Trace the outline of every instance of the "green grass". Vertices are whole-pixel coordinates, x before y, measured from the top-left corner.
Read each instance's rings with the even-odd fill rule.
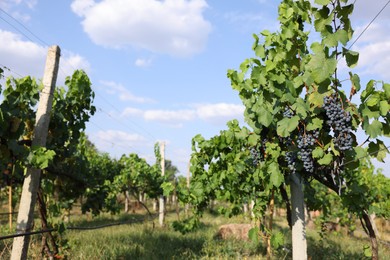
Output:
[[[183,235],[173,230],[170,225],[176,218],[176,214],[169,214],[164,228],[158,227],[158,220],[154,219],[154,225],[150,220],[144,223],[128,224],[87,231],[67,230],[64,236],[70,249],[62,249],[67,259],[145,259],[151,260],[156,259],[265,259],[265,247],[261,244],[255,244],[249,241],[225,240],[216,239],[215,235],[220,225],[227,223],[242,223],[246,221],[241,217],[236,217],[232,219],[227,219],[221,216],[208,214],[202,219],[203,224],[200,229],[192,233]],[[308,244],[308,254],[313,260],[318,259],[369,259],[364,254],[364,246],[370,246],[368,239],[349,237],[340,233],[327,233],[325,237],[321,238],[316,230],[307,230]],[[144,215],[136,214],[123,214],[116,216],[104,215],[96,218],[90,219],[83,215],[73,218],[72,226],[97,226],[118,221],[140,220]],[[276,217],[274,229],[285,233],[285,242],[284,249],[276,250],[274,259],[291,259],[291,234],[284,219]],[[30,259],[40,259],[40,236],[34,236],[29,252]],[[3,252],[0,259],[9,259],[8,253],[12,240],[7,241],[0,241],[0,248]],[[380,245],[380,255],[382,259],[390,255],[390,248]]]

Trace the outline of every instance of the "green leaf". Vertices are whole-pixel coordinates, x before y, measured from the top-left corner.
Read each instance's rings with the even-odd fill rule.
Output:
[[[383,100],[379,102],[379,109],[382,116],[386,116],[389,113],[390,109],[390,104],[386,101]]]
[[[300,118],[306,118],[307,116],[307,112],[309,109],[308,105],[303,99],[299,98],[296,102],[292,107],[292,108]]]
[[[191,186],[191,190],[194,195],[198,198],[202,196],[204,191],[202,184],[198,182],[195,183],[195,184]]]
[[[321,165],[328,165],[332,162],[333,158],[332,154],[329,153],[325,155],[322,159],[318,160],[318,163]]]
[[[271,163],[269,167],[268,166],[268,171],[270,174],[270,180],[271,182],[274,187],[279,187],[283,181],[284,179],[282,174],[279,169],[279,167],[277,163]]]
[[[388,99],[390,98],[390,84],[385,83],[384,85],[383,83],[383,89],[384,87],[385,94]]]
[[[272,123],[273,119],[273,117],[271,113],[263,106],[262,105],[259,109],[258,114],[259,123],[260,123],[266,127],[267,127]]]
[[[352,74],[351,72],[349,73],[352,84],[352,87],[355,88],[356,91],[359,91],[361,88],[360,81],[360,77],[356,74]]]
[[[297,116],[295,116],[291,118],[284,118],[280,121],[277,124],[277,134],[282,137],[288,137],[292,131],[293,132],[296,129],[299,123],[299,117]]]
[[[248,140],[248,144],[251,146],[255,146],[257,144],[259,140],[259,136],[255,135],[256,134],[251,134],[250,136],[249,134]]]
[[[382,123],[376,119],[372,121],[372,123],[365,121],[363,125],[363,128],[370,137],[371,138],[375,138],[380,135],[381,135],[382,131]]]
[[[323,5],[328,5],[329,4],[331,0],[316,0],[314,1],[316,4]]]
[[[256,45],[255,52],[256,56],[263,59],[266,57],[265,53],[265,49],[263,45],[258,45],[257,47]]]
[[[259,234],[260,230],[259,227],[254,227],[249,230],[248,235],[249,238],[253,243],[258,244],[259,240]]]
[[[338,30],[334,33],[331,33],[327,35],[326,36],[324,39],[324,44],[329,47],[334,47],[338,46],[339,41],[340,42],[345,46],[349,39],[348,34],[348,32],[344,30]]]
[[[276,68],[276,64],[272,61],[273,60],[267,59],[265,63],[266,68],[266,72],[268,72]]]
[[[361,95],[361,102],[364,103],[367,97],[369,97],[375,90],[374,85],[375,87],[376,82],[375,80],[371,80],[367,83],[366,87],[365,91],[364,89]]]
[[[372,256],[372,254],[371,247],[367,245],[364,245],[363,248],[364,255],[368,258],[371,258]]]
[[[330,58],[326,57],[325,53],[322,46],[318,43],[313,43],[311,47],[314,53],[311,58],[311,59],[307,65],[307,70],[311,71],[311,75],[315,82],[319,84],[325,81],[325,80],[329,80],[330,77],[334,72],[337,66],[337,60],[334,58]]]
[[[308,98],[308,101],[312,104],[317,107],[319,107],[323,105],[323,101],[325,96],[325,94],[322,94],[317,91],[315,91],[311,93]]]
[[[322,158],[324,156],[324,152],[322,148],[320,147],[316,147],[312,152],[312,154],[313,158],[317,158],[315,159]]]
[[[359,57],[359,53],[354,51],[349,50],[345,48],[343,48],[343,53],[345,57],[348,67],[353,68],[357,65]]]
[[[284,243],[284,236],[282,232],[277,232],[279,233],[273,233],[271,236],[271,245],[273,249],[277,249],[281,247]]]
[[[363,117],[372,118],[379,118],[380,114],[380,112],[378,111],[374,111],[376,110],[372,111],[366,104],[361,104],[361,113]]]
[[[383,162],[386,157],[387,153],[389,152],[383,141],[377,139],[377,143],[371,142],[369,144],[368,148],[368,152],[371,156],[375,156],[375,157],[378,161]]]
[[[170,182],[165,182],[161,184],[161,188],[163,189],[163,195],[165,196],[169,196],[174,190],[174,185]]]
[[[378,104],[381,99],[379,93],[375,93],[371,95],[366,101],[367,106],[373,107],[374,106],[378,105]]]
[[[271,34],[269,30],[263,30],[261,33],[261,35],[265,36],[269,36]]]
[[[362,147],[358,146],[354,148],[354,150],[356,153],[356,159],[359,160],[366,157],[367,156],[367,152],[366,149],[365,149]]]
[[[33,146],[29,155],[27,158],[28,163],[32,165],[32,167],[39,169],[44,169],[48,167],[48,165],[53,159],[56,153],[52,150],[48,150],[47,148],[43,147],[41,147]]]
[[[323,120],[318,118],[313,118],[310,123],[307,124],[306,130],[311,131],[317,129],[321,129],[323,124]]]

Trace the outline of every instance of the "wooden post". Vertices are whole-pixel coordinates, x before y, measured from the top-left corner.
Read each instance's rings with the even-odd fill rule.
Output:
[[[129,211],[130,199],[129,192],[127,189],[124,194],[125,194],[125,213],[128,213]]]
[[[292,212],[291,219],[292,217],[292,246],[293,260],[307,260],[307,246],[305,225],[304,198],[302,179],[298,173],[291,174],[290,188],[291,190]]]
[[[9,219],[9,226],[11,232],[12,230],[13,214],[12,196],[12,185],[11,183],[8,187],[8,203],[9,207],[8,205]]]
[[[165,210],[164,196],[162,195],[160,195],[159,202],[159,222],[160,226],[164,226]],[[160,144],[161,163],[161,168],[162,176],[166,175],[165,174],[165,144],[166,143],[162,142]]]
[[[36,121],[33,135],[32,146],[36,146],[45,147],[47,137],[53,98],[53,94],[57,78],[60,55],[60,48],[57,46],[51,46],[48,51],[43,79],[42,82],[44,87],[40,95],[39,105],[36,114]],[[17,225],[16,229],[17,233],[23,233],[31,231],[34,215],[33,216],[40,181],[41,169],[28,168],[24,180],[17,221]],[[14,237],[11,258],[12,260],[27,259],[29,240],[29,236]]]

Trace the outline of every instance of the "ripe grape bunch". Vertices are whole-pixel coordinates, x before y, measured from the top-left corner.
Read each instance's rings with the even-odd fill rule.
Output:
[[[294,114],[294,112],[290,109],[287,107],[286,107],[283,113],[283,116],[287,118],[292,118]]]
[[[250,153],[253,163],[254,166],[257,166],[258,164],[262,159],[262,155],[261,151],[258,151],[260,150],[256,148],[258,147],[251,147],[250,149]]]
[[[292,172],[290,173],[295,173],[296,169],[296,157],[297,157],[295,152],[289,151],[287,153],[286,151],[285,159],[287,163],[287,165],[289,169]]]
[[[259,163],[259,162],[264,160],[265,144],[266,146],[267,139],[263,139],[261,145],[255,146],[250,148],[250,152],[254,167],[255,165],[256,167]]]
[[[299,150],[298,155],[303,164],[304,169],[311,174],[314,170],[314,161],[312,156],[312,152],[314,147],[314,145],[319,136],[319,131],[317,130],[313,130],[315,131],[310,131],[306,132],[300,131],[298,140],[297,141],[297,146]]]
[[[352,127],[351,120],[352,118],[349,112],[345,111],[342,106],[338,99],[335,93],[330,96],[324,98],[324,102],[323,107],[326,112],[327,120],[326,122],[333,131],[334,135],[334,142],[336,147],[341,151],[346,151],[352,149],[353,140],[351,132],[351,125]]]

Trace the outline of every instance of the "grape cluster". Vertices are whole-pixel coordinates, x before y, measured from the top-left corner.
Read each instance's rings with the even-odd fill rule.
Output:
[[[260,163],[259,162],[264,160],[265,148],[265,146],[268,140],[265,138],[264,138],[261,143],[260,145],[253,147],[250,148],[250,152],[251,156],[254,166],[256,166]]]
[[[263,156],[261,151],[255,147],[251,147],[250,149],[250,153],[253,163],[254,166],[257,166],[259,162],[263,160]]]
[[[316,130],[315,131],[311,131],[305,132],[300,131],[299,136],[297,142],[297,146],[299,150],[298,155],[303,164],[304,169],[311,174],[314,170],[314,161],[312,157],[312,153],[315,142],[318,138],[319,136],[319,132],[320,131]]]
[[[291,172],[291,173],[295,173],[296,167],[296,161],[297,157],[295,152],[289,151],[290,152],[286,152],[285,157],[287,164],[288,167]]]
[[[283,116],[287,118],[292,118],[294,115],[293,111],[287,107],[286,106],[284,113],[283,111]]]
[[[326,113],[327,119],[326,124],[333,130],[334,136],[334,142],[336,147],[341,151],[346,151],[352,149],[353,139],[351,132],[352,128],[351,117],[350,113],[344,110],[336,94],[333,94],[324,98],[324,102],[323,107]]]

